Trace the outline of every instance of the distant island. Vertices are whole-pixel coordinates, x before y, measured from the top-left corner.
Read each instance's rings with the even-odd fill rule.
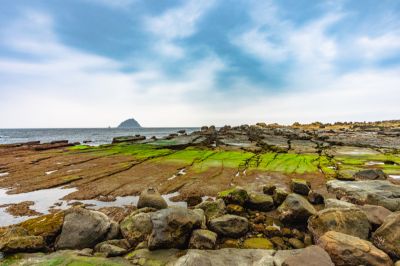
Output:
[[[128,119],[122,122],[118,127],[119,128],[141,128],[141,126],[135,119],[131,118],[132,119]]]

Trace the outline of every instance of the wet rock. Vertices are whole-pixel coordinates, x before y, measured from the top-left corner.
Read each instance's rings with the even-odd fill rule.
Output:
[[[253,249],[237,249],[223,248],[225,249],[213,250],[195,250],[197,249],[188,250],[187,254],[181,257],[175,262],[174,266],[185,266],[208,265],[214,265],[218,266],[227,265],[232,266],[255,265],[260,265],[273,266],[274,264],[273,251]]]
[[[108,217],[104,214],[100,212],[87,210],[80,208],[74,208],[68,210],[65,215],[64,221],[61,233],[56,243],[56,249],[77,249],[90,248],[104,239],[109,231],[111,223]]]
[[[385,208],[381,206],[371,205],[362,205],[364,206],[359,206],[359,207],[366,215],[371,225],[372,225],[376,228],[380,226],[392,212]]]
[[[310,246],[304,249],[303,249],[298,253],[285,259],[283,263],[282,262],[282,266],[334,266],[334,264],[326,251],[321,248],[317,246]]]
[[[296,238],[290,238],[288,241],[291,246],[296,249],[300,249],[305,247],[304,243],[298,239]]]
[[[251,193],[250,192],[249,197],[246,203],[246,206],[250,209],[262,211],[269,211],[273,209],[274,207],[274,202],[272,197],[271,196],[259,193]]]
[[[338,266],[352,266],[365,265],[378,266],[383,265],[389,266],[394,265],[388,255],[374,246],[373,246],[371,242],[356,237],[333,231],[329,231],[319,238],[317,243],[321,247],[329,254],[333,262]]]
[[[151,187],[142,191],[139,198],[137,206],[139,208],[149,207],[157,209],[164,209],[168,207],[167,203],[157,190],[156,188],[151,188]]]
[[[278,188],[274,191],[273,195],[273,199],[276,206],[277,206],[281,205],[289,194],[289,193],[282,189]]]
[[[311,189],[307,197],[309,202],[313,204],[324,204],[324,199],[323,195],[315,191],[311,191]]]
[[[266,238],[247,238],[243,243],[243,248],[248,249],[273,249],[274,247],[273,243],[269,240]]]
[[[372,241],[375,246],[384,251],[392,257],[396,259],[400,259],[400,212],[396,212],[388,216],[387,216],[383,224],[373,233],[372,237]]]
[[[209,225],[210,230],[214,231],[215,232],[219,235],[227,237],[233,237],[233,238],[242,236],[243,235],[248,231],[249,227],[249,223],[247,219],[246,218],[234,215],[227,214],[217,218],[210,220]]]
[[[219,217],[225,214],[225,209],[226,207],[224,202],[222,199],[218,199],[214,201],[205,201],[194,207],[200,209],[204,210],[205,215],[208,221],[215,218]]]
[[[358,237],[363,239],[367,239],[371,228],[367,217],[364,212],[356,208],[329,208],[318,212],[317,214],[311,217],[308,221],[308,228],[313,237],[315,242],[324,234],[329,231],[334,231]]]
[[[193,229],[200,229],[202,221],[198,214],[191,210],[180,207],[174,207],[161,210],[154,213],[151,216],[153,227],[152,232],[149,238],[148,243],[149,249],[152,250],[162,248],[186,248]]]
[[[120,229],[122,234],[125,239],[127,239],[132,247],[136,247],[139,243],[143,241],[147,241],[149,236],[151,233],[153,226],[151,219],[151,213],[140,212],[142,213],[134,213],[130,215],[123,220],[120,225]]]
[[[234,204],[230,204],[226,206],[226,212],[229,214],[240,215],[244,213],[245,211],[244,207],[243,207],[239,205]]]
[[[217,238],[217,234],[209,230],[197,229],[192,232],[192,235],[189,242],[189,248],[200,249],[214,249],[216,244]]]
[[[307,196],[309,193],[311,189],[309,188],[311,187],[310,183],[303,179],[292,179],[291,182],[291,188],[293,192],[298,194]]]
[[[357,172],[358,173],[354,174],[354,178],[357,180],[386,180],[388,177],[382,170],[378,169],[366,169],[368,170],[364,170]]]
[[[187,205],[188,207],[192,207],[197,205],[201,203],[202,201],[202,197],[198,196],[190,196],[186,198]]]
[[[269,195],[273,195],[275,190],[276,190],[276,186],[272,184],[266,184],[268,185],[264,185],[262,189],[263,189],[263,193]]]
[[[218,193],[217,197],[221,199],[226,203],[224,204],[237,204],[243,206],[245,203],[249,198],[249,196],[246,190],[240,187],[236,187]]]
[[[354,181],[348,182],[335,180],[327,181],[327,187],[329,192],[336,194],[337,198],[345,197],[349,200],[360,205],[366,204],[383,206],[391,211],[395,211],[400,210],[400,185],[395,185],[388,181],[384,180],[372,180]]]
[[[335,199],[326,199],[325,202],[325,208],[357,208],[357,205],[344,201]]]
[[[297,194],[291,193],[293,194],[289,194],[285,200],[278,209],[279,214],[279,218],[282,222],[289,223],[305,223],[310,216],[316,213],[316,211],[312,205],[303,197]]]

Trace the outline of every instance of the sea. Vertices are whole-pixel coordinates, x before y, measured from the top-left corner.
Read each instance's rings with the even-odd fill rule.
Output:
[[[196,127],[186,127],[160,128],[153,127],[151,128],[136,128],[132,129],[114,128],[51,128],[29,129],[0,129],[0,144],[5,144],[20,143],[32,141],[40,141],[41,143],[45,143],[58,140],[68,140],[70,143],[77,142],[83,143],[85,141],[88,145],[92,145],[94,146],[111,143],[114,137],[123,136],[130,136],[139,134],[148,138],[153,136],[160,138],[168,135],[172,133],[176,133],[180,130],[185,130],[188,134],[192,132],[201,129]]]

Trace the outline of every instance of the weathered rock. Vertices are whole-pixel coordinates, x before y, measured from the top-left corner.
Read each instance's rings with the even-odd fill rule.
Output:
[[[249,198],[249,196],[246,190],[240,187],[236,187],[218,193],[217,197],[223,199],[223,200],[225,203],[226,204],[237,204],[243,206],[245,203]]]
[[[201,227],[199,228],[203,229],[207,229],[207,222],[204,210],[200,209],[193,209],[193,211],[198,217],[201,221]]]
[[[210,230],[211,230],[222,236],[229,237],[239,237],[243,235],[248,231],[249,227],[249,223],[247,219],[243,217],[234,215],[230,215],[229,214],[210,220],[209,225]]]
[[[274,202],[272,197],[271,196],[259,193],[250,193],[249,196],[249,198],[246,203],[246,206],[250,209],[262,211],[269,211],[273,209],[274,207]]]
[[[341,200],[333,199],[326,199],[325,202],[325,208],[357,208],[357,205]]]
[[[319,238],[317,243],[321,247],[329,254],[333,262],[338,266],[356,266],[360,265],[383,266],[389,266],[394,265],[388,255],[374,246],[373,246],[371,242],[352,236],[338,232],[333,231],[329,231]]]
[[[317,246],[310,246],[301,250],[299,253],[289,257],[285,259],[283,263],[282,262],[282,266],[334,266],[334,264],[326,251],[321,248]]]
[[[266,238],[247,238],[243,243],[243,248],[248,249],[273,249],[274,247],[273,243],[269,240]]]
[[[300,249],[305,247],[305,244],[303,242],[296,238],[290,238],[288,241],[291,246],[296,249]]]
[[[217,238],[217,234],[209,230],[197,229],[192,232],[192,235],[189,242],[189,248],[200,249],[214,249],[216,244]]]
[[[372,237],[372,241],[375,246],[384,251],[392,257],[398,259],[400,259],[400,212],[396,212],[388,216],[387,216],[383,224],[373,233]]]
[[[150,187],[142,191],[139,197],[138,203],[137,206],[139,208],[149,207],[157,209],[163,209],[168,207],[167,203],[157,190],[158,189]]]
[[[174,264],[176,266],[198,266],[202,265],[213,266],[223,266],[227,265],[232,266],[255,265],[274,266],[274,261],[273,255],[274,251],[255,249],[237,249],[223,248],[225,249],[213,250],[195,250],[197,249],[188,250],[187,254],[179,258]]]
[[[77,249],[90,248],[104,239],[109,231],[111,223],[108,217],[104,214],[100,212],[87,210],[80,208],[73,208],[66,212],[61,233],[56,243],[56,249]]]
[[[277,206],[281,205],[289,194],[289,193],[282,189],[278,188],[274,191],[273,195],[273,199],[276,206]]]
[[[324,204],[324,199],[323,195],[315,191],[310,190],[310,191],[307,197],[309,202],[313,204]]]
[[[311,189],[310,187],[311,187],[310,183],[303,179],[297,179],[297,178],[291,180],[291,188],[293,192],[298,194],[307,196],[309,193]]]
[[[346,197],[346,199],[350,200],[354,203],[362,205],[366,204],[383,206],[391,211],[395,211],[400,210],[400,185],[396,185],[386,180],[372,180],[354,181],[348,182],[344,181],[332,180],[327,182],[327,187],[330,192],[335,193],[338,198]]]
[[[16,236],[9,236],[5,235],[7,236],[2,236],[2,238],[0,242],[0,251],[6,253],[28,252],[44,250],[46,246],[46,244],[43,237],[41,236],[30,236],[30,235],[14,237]]]
[[[312,235],[315,241],[324,234],[329,231],[334,231],[358,237],[363,239],[367,239],[371,228],[367,217],[364,212],[356,208],[329,208],[318,212],[317,214],[311,217],[308,221],[308,228]]]
[[[368,170],[363,170],[358,172],[354,174],[354,178],[357,180],[386,180],[388,176],[381,170],[379,169],[366,169]]]
[[[392,212],[385,208],[381,206],[371,205],[362,205],[364,206],[359,206],[359,207],[366,215],[371,225],[373,225],[375,228],[379,226],[385,221],[386,217],[393,213]]]
[[[287,196],[285,200],[282,204],[278,209],[279,215],[280,220],[286,223],[302,223],[306,222],[308,218],[312,215],[316,213],[316,211],[312,205],[303,197],[297,194],[292,193]]]
[[[218,199],[214,201],[205,201],[195,206],[196,209],[200,209],[204,210],[205,215],[207,220],[208,221],[215,218],[219,217],[225,214],[226,205],[222,199]]]
[[[164,209],[151,214],[151,218],[153,226],[152,232],[149,238],[148,243],[149,249],[152,250],[162,248],[186,248],[193,229],[200,229],[202,221],[198,214],[191,210],[179,207],[178,207]]]
[[[202,197],[200,196],[190,196],[186,198],[187,205],[188,207],[192,207],[197,205],[201,203],[202,201]]]
[[[106,236],[105,237],[106,240],[110,240],[119,238],[120,236],[120,228],[118,223],[114,221],[111,221],[110,226],[110,228]]]
[[[100,243],[95,246],[94,251],[101,253],[103,253],[106,257],[110,257],[121,256],[127,253],[130,247],[128,242],[124,239],[125,240],[113,240],[107,241]]]
[[[130,215],[123,220],[120,225],[121,232],[124,238],[127,239],[132,247],[136,247],[139,243],[143,241],[147,241],[149,236],[151,233],[153,226],[151,219],[151,213],[146,213],[143,212],[135,214]]]

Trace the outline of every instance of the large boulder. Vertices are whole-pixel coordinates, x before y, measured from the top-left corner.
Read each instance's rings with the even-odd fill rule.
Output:
[[[219,235],[227,237],[232,237],[234,238],[243,236],[248,230],[249,228],[249,223],[247,219],[243,217],[234,215],[227,214],[217,218],[210,220],[209,225],[210,230],[214,231],[215,232]]]
[[[201,217],[194,211],[180,207],[172,207],[152,213],[151,218],[153,226],[151,234],[148,241],[148,246],[150,250],[165,248],[186,248],[188,244],[192,231],[192,230],[201,228],[202,221]]]
[[[201,209],[203,210],[207,220],[208,221],[215,218],[219,217],[225,214],[226,210],[226,206],[223,200],[222,199],[218,199],[214,201],[205,201],[195,206],[196,209]]]
[[[327,251],[335,265],[340,266],[356,266],[360,265],[381,266],[392,266],[393,264],[389,256],[384,252],[375,247],[371,242],[352,236],[338,232],[333,231],[329,231],[318,239],[318,245]]]
[[[283,261],[282,266],[334,266],[334,264],[326,251],[321,248],[317,246],[310,246],[308,247],[300,250],[297,254],[290,256]]]
[[[100,212],[87,210],[82,208],[74,208],[68,210],[65,215],[64,221],[61,233],[55,245],[57,249],[75,249],[92,248],[98,243],[105,239],[110,229],[111,225],[110,219],[104,214]]]
[[[151,213],[141,212],[135,212],[125,218],[120,224],[120,229],[122,234],[124,238],[128,240],[128,241],[132,247],[136,247],[140,243],[147,240],[152,231],[153,225],[151,219]]]
[[[274,202],[272,196],[266,195],[267,194],[255,193],[254,192],[249,194],[249,198],[247,202],[246,201],[246,206],[250,209],[262,211],[269,211],[273,209],[274,207]]]
[[[227,265],[231,266],[256,265],[274,266],[274,259],[273,257],[274,251],[270,250],[250,249],[242,249],[222,248],[224,249],[212,250],[201,250],[193,249],[189,250],[186,254],[178,259],[173,265],[178,266],[198,266],[202,265],[206,266],[223,266]]]
[[[357,208],[329,208],[318,212],[317,214],[311,217],[308,221],[308,228],[314,238],[314,241],[316,241],[324,234],[329,231],[334,231],[358,237],[363,239],[367,239],[371,228],[367,217],[364,212]]]
[[[386,180],[374,180],[352,181],[346,181],[332,180],[327,182],[327,187],[329,192],[336,194],[337,198],[341,198],[344,197],[354,203],[361,205],[367,204],[383,206],[391,211],[396,211],[400,210],[400,185],[396,185]]]
[[[217,197],[223,199],[226,205],[227,204],[237,204],[243,206],[245,203],[249,198],[249,196],[246,190],[240,187],[237,187],[222,191],[217,194]]]
[[[372,236],[372,240],[373,244],[393,257],[400,260],[400,240],[399,242],[400,236],[400,212],[396,212],[388,216],[387,216],[383,224],[374,232]]]
[[[216,244],[217,238],[217,234],[211,231],[202,229],[197,229],[192,232],[192,235],[189,242],[189,248],[198,249],[214,249]]]
[[[379,169],[368,169],[366,170],[362,170],[354,174],[354,178],[357,180],[386,180],[388,176],[381,170]]]
[[[293,192],[302,195],[307,196],[309,193],[311,189],[311,186],[309,182],[303,179],[300,179],[296,178],[291,180],[291,188]]]
[[[150,187],[142,191],[139,197],[137,207],[140,208],[148,207],[158,209],[164,209],[168,207],[168,206],[165,200],[160,194],[156,188],[154,188]]]
[[[278,210],[279,214],[279,219],[286,223],[290,223],[294,224],[299,223],[305,223],[310,216],[316,213],[315,209],[306,199],[301,196],[297,194],[292,193],[287,196],[283,203],[279,206]]]

